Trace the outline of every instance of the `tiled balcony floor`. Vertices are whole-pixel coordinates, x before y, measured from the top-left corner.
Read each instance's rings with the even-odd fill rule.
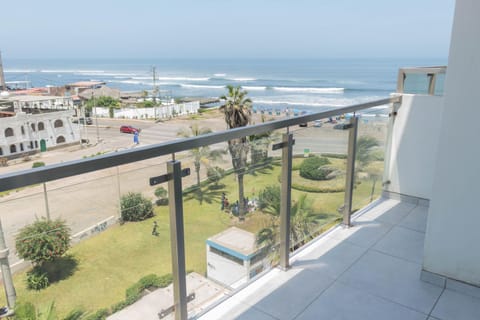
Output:
[[[285,272],[278,269],[274,269],[201,317],[202,320],[217,319],[350,319],[392,319],[457,320],[480,319],[480,289],[465,286],[455,282],[447,282],[446,289],[420,280],[423,246],[428,208],[423,206],[391,199],[382,199],[366,210],[354,220],[354,227],[347,229],[339,227],[315,242],[292,258],[291,268]]]

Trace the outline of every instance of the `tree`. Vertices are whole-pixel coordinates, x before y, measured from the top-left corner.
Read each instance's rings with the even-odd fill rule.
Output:
[[[61,256],[70,248],[70,228],[67,226],[65,221],[59,219],[55,220],[49,220],[42,218],[29,225],[26,226],[21,229],[16,237],[16,248],[18,255],[22,258],[30,261],[35,265],[41,266],[45,261],[52,261]]]
[[[242,90],[241,86],[235,87],[231,85],[227,85],[228,94],[220,97],[220,99],[225,101],[224,105],[220,107],[224,114],[224,118],[227,125],[227,129],[232,129],[248,125],[251,119],[251,111],[252,101],[247,97],[247,91]],[[244,185],[243,180],[246,169],[249,147],[247,137],[241,137],[241,138],[230,140],[228,142],[228,147],[232,160],[232,164],[237,176],[239,199],[239,217],[242,221],[245,215],[244,196]]]
[[[312,206],[312,202],[307,198],[307,194],[301,194],[297,200],[292,206],[290,212],[290,217],[291,221],[290,226],[290,238],[293,245],[295,246],[313,233],[317,220],[322,216],[313,212]],[[257,245],[264,246],[271,246],[277,241],[278,235],[278,220],[280,216],[281,203],[281,191],[279,186],[272,185],[266,187],[259,195],[259,208],[265,213],[269,213],[272,217],[271,226],[264,228],[257,233]]]
[[[222,157],[223,152],[219,150],[212,150],[207,146],[203,146],[201,147],[190,149],[190,153],[193,158],[196,175],[197,185],[197,191],[201,194],[200,174],[201,166],[202,162],[208,162],[209,159],[214,160]],[[194,137],[210,133],[212,131],[208,128],[201,128],[195,123],[188,128],[191,130],[180,130],[176,135],[187,138],[192,136]]]

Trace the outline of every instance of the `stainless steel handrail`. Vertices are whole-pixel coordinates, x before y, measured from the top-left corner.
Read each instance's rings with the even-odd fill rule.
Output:
[[[297,125],[303,123],[360,111],[368,108],[402,101],[400,96],[393,97],[326,111],[286,119],[278,120],[250,126],[212,133],[196,137],[173,140],[168,142],[139,147],[132,150],[125,150],[90,158],[77,160],[31,169],[4,174],[0,176],[0,191],[5,191],[26,186],[104,169],[161,156],[171,154],[204,146],[227,141],[233,139]]]

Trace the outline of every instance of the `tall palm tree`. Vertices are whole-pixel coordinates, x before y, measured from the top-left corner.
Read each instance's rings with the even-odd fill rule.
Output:
[[[227,125],[227,129],[231,129],[241,127],[248,125],[251,119],[251,111],[252,101],[247,97],[247,91],[242,90],[241,86],[235,87],[231,85],[227,85],[228,94],[220,97],[220,99],[225,101],[224,105],[220,107],[224,114],[225,121]],[[243,179],[246,169],[249,147],[247,137],[241,137],[241,138],[230,140],[228,142],[228,147],[232,160],[232,164],[237,176],[239,199],[239,215],[240,221],[244,219],[245,212],[244,197],[244,186]]]
[[[223,153],[221,150],[211,150],[207,145],[202,147],[194,148],[190,150],[190,153],[193,158],[195,169],[197,181],[197,186],[199,194],[201,193],[200,182],[200,177],[201,163],[210,160],[214,160],[220,158]],[[189,128],[189,130],[180,130],[177,135],[185,138],[198,136],[210,133],[212,131],[208,128],[199,127],[198,124],[194,123]]]

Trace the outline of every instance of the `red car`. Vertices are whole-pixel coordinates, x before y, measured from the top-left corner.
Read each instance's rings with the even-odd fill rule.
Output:
[[[120,132],[123,133],[128,133],[132,134],[136,132],[140,132],[141,130],[141,129],[133,127],[133,126],[122,125],[120,128]]]

